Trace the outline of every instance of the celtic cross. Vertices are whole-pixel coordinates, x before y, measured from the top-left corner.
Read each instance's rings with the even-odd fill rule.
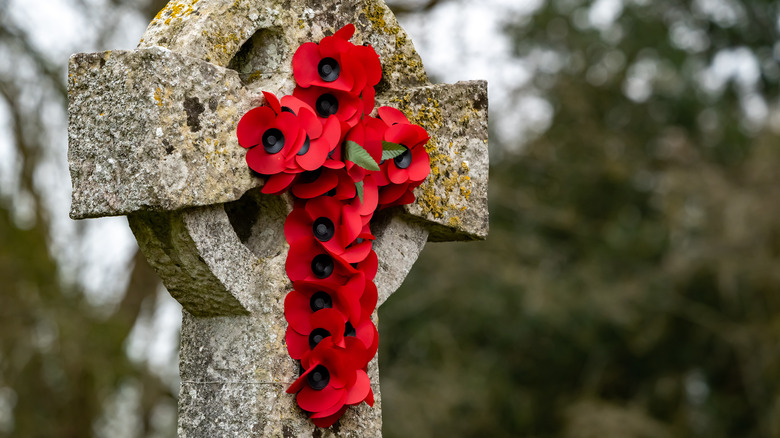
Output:
[[[140,247],[171,294],[184,307],[180,358],[179,437],[249,436],[381,436],[381,408],[376,357],[368,367],[377,404],[350,409],[337,424],[326,430],[315,428],[284,390],[298,377],[298,366],[285,350],[284,296],[291,286],[284,269],[287,248],[282,225],[292,206],[291,197],[260,194],[264,179],[248,169],[236,137],[236,126],[241,116],[261,102],[261,90],[274,90],[277,95],[291,94],[294,85],[291,62],[295,49],[305,42],[316,41],[351,22],[358,28],[353,41],[372,45],[382,61],[382,81],[377,87],[377,103],[394,107],[428,131],[431,174],[415,191],[416,202],[379,213],[371,225],[380,264],[375,281],[381,305],[401,284],[427,241],[484,240],[488,231],[487,196],[488,168],[486,83],[479,81],[437,86],[430,83],[412,43],[382,0],[173,0],[153,19],[136,50],[72,55],[69,65],[69,162],[73,185],[72,218],[126,215]]]

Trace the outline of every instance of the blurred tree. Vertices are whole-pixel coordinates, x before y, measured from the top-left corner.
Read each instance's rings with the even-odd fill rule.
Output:
[[[15,175],[4,175],[6,181],[14,182],[15,187],[3,187],[0,203],[0,277],[3,283],[0,299],[0,437],[86,437],[95,435],[96,425],[106,414],[105,402],[130,383],[142,393],[137,407],[141,421],[137,428],[141,437],[159,433],[174,436],[175,425],[171,423],[161,432],[152,420],[154,410],[162,405],[173,405],[176,401],[169,382],[163,382],[143,364],[134,363],[127,357],[124,346],[144,307],[153,307],[160,281],[141,255],[135,256],[129,281],[122,299],[108,316],[89,304],[80,286],[64,279],[52,251],[52,211],[44,195],[40,174],[45,165],[46,157],[56,153],[57,144],[51,139],[51,112],[42,109],[54,101],[54,109],[64,114],[67,103],[67,92],[64,84],[66,59],[51,60],[37,45],[18,20],[18,16],[8,13],[8,2],[0,2],[0,49],[5,65],[0,75],[0,107],[7,113],[10,129],[7,134],[13,149],[11,156],[16,158]],[[155,1],[143,5],[147,12],[161,8],[165,2]],[[97,41],[107,39],[113,29],[104,25]],[[96,9],[85,8],[84,13],[95,13]],[[25,211],[18,201],[27,200]],[[119,6],[121,2],[113,2],[109,7]]]
[[[386,436],[597,437],[780,437],[780,208],[775,201],[780,187],[779,164],[777,3],[760,1],[720,1],[558,0],[544,2],[530,19],[506,24],[518,56],[536,67],[533,84],[556,110],[551,128],[516,154],[502,153],[491,168],[491,234],[487,242],[467,245],[437,244],[427,248],[404,286],[381,310],[382,337],[381,353]]]

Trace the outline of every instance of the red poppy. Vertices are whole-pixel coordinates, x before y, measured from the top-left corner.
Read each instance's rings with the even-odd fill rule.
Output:
[[[345,91],[335,90],[314,86],[306,88],[298,86],[293,90],[293,96],[301,100],[314,109],[321,121],[333,115],[341,121],[342,125],[342,130],[345,132],[357,124],[363,115],[364,109],[364,104],[360,97],[351,94]]]
[[[297,244],[303,240],[316,239],[330,253],[338,256],[348,263],[356,263],[365,259],[371,248],[371,241],[364,241],[353,245],[361,232],[363,227],[362,219],[357,211],[346,204],[328,196],[322,196],[307,201],[304,208],[295,208],[287,217],[284,228],[287,241],[292,246]]]
[[[318,86],[348,92],[356,96],[366,87],[372,87],[378,83],[381,78],[381,64],[378,56],[371,46],[356,46],[348,41],[356,31],[354,25],[348,24],[338,31],[332,36],[323,38],[319,44],[313,43],[305,43],[299,47],[293,57],[293,69],[295,80],[300,87]]]
[[[286,319],[289,325],[301,334],[311,331],[310,316],[317,311],[324,309],[336,309],[343,317],[344,322],[350,321],[357,325],[367,312],[366,306],[370,305],[373,299],[375,307],[377,293],[375,286],[371,287],[374,282],[367,282],[361,273],[352,277],[344,284],[336,282],[323,280],[315,281],[295,281],[293,290],[286,295],[284,306]]]
[[[302,147],[307,135],[294,114],[286,113],[277,114],[269,107],[264,106],[255,108],[247,112],[240,120],[237,127],[237,135],[240,146],[250,149],[245,157],[249,167],[256,172],[267,175],[273,175],[284,171],[289,157],[294,155]]]
[[[338,282],[345,282],[352,276],[356,274],[361,264],[365,267],[372,267],[371,262],[373,251],[370,251],[366,259],[359,263],[356,268],[336,255],[331,254],[315,239],[301,240],[290,246],[285,266],[288,277],[291,281],[305,280],[312,281],[327,279]],[[367,277],[370,271],[366,272],[364,267],[363,272]],[[375,253],[372,260],[376,261]]]
[[[398,185],[410,182],[422,182],[430,172],[430,161],[425,145],[430,138],[425,129],[417,125],[397,123],[387,128],[384,134],[384,140],[404,146],[407,150],[402,154],[392,159],[385,160],[381,165],[382,173],[390,183]]]
[[[361,363],[364,361],[365,349],[361,341],[351,337],[345,339],[346,348],[340,348],[335,345],[331,337],[327,337],[317,344],[310,354],[304,357],[301,362],[304,371],[298,379],[287,389],[287,393],[297,393],[297,403],[303,410],[307,411],[318,427],[329,427],[343,414],[345,406],[358,405],[364,401],[373,406],[373,394],[368,376]]]
[[[309,317],[309,329],[300,331],[297,330],[290,324],[287,329],[285,339],[290,356],[294,359],[300,360],[312,351],[325,338],[330,337],[335,346],[342,348],[347,348],[344,339],[347,333],[353,334],[346,331],[345,321],[342,315],[338,310],[332,309],[323,309],[313,313]],[[361,340],[365,346],[366,342]],[[365,329],[370,334],[370,330]]]

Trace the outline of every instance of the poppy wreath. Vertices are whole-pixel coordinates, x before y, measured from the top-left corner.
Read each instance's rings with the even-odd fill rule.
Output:
[[[377,289],[374,281],[378,266],[377,256],[372,247],[371,220],[377,210],[415,202],[413,191],[430,174],[430,162],[425,146],[430,137],[424,128],[411,123],[401,111],[390,107],[375,108],[375,87],[381,79],[381,62],[371,45],[355,45],[349,41],[355,33],[355,25],[349,24],[317,43],[309,42],[298,47],[292,59],[296,87],[292,94],[280,98],[264,91],[265,105],[251,109],[238,121],[237,130],[238,144],[247,149],[246,162],[251,169],[267,178],[261,192],[268,194],[293,193],[294,205],[283,226],[289,249],[285,269],[294,289],[285,296],[284,313],[288,324],[285,339],[290,357],[300,361],[301,374],[287,390],[318,427],[328,427],[335,423],[349,407],[365,402],[372,407],[374,398],[366,368],[378,349],[378,332],[371,318],[377,304]]]

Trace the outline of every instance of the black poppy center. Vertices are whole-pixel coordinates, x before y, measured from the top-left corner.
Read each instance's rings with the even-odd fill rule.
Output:
[[[320,177],[322,172],[322,168],[315,169],[317,170],[303,172],[301,176],[301,182],[305,184],[314,182],[315,181]]]
[[[338,111],[339,105],[338,101],[334,95],[326,93],[320,96],[317,100],[315,106],[317,112],[319,116],[325,118],[331,115],[335,115]]]
[[[313,312],[328,308],[332,308],[333,305],[331,296],[327,293],[323,291],[317,291],[310,299],[310,307]]]
[[[356,337],[356,331],[355,329],[350,322],[347,322],[345,326],[345,330],[344,335],[345,337],[348,336]]]
[[[290,107],[284,106],[281,109],[282,112],[287,112],[292,114],[295,115],[295,112]]]
[[[265,151],[270,154],[275,154],[281,151],[285,143],[285,139],[283,134],[280,130],[275,128],[272,128],[265,131],[262,138],[262,143]]]
[[[403,169],[408,168],[412,161],[412,156],[410,151],[408,147],[404,146],[406,149],[402,154],[394,158],[394,162],[397,167]]]
[[[318,73],[321,79],[326,82],[332,82],[338,79],[340,72],[340,67],[337,61],[333,58],[328,57],[321,60],[318,65]]]
[[[318,240],[322,242],[326,242],[332,239],[335,233],[335,227],[333,222],[329,218],[325,217],[320,217],[314,221],[313,226],[313,233],[315,237]]]
[[[323,279],[329,277],[333,273],[334,267],[334,261],[329,255],[325,254],[319,254],[312,259],[311,267],[313,274],[318,278]]]
[[[321,390],[327,387],[330,378],[328,370],[323,365],[319,365],[307,375],[307,381],[310,387],[315,390]]]
[[[303,155],[308,152],[310,145],[310,138],[307,133],[305,141],[301,148],[297,154],[298,155]]]
[[[322,328],[317,328],[310,333],[309,338],[309,345],[312,350],[315,346],[319,344],[322,340],[331,335],[326,329]]]

